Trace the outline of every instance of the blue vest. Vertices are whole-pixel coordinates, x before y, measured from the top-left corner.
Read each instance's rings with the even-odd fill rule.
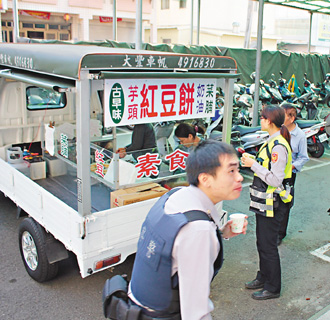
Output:
[[[190,211],[186,213],[170,214],[165,214],[164,209],[165,203],[171,194],[179,189],[175,189],[162,196],[151,209],[142,227],[140,236],[132,274],[131,289],[134,296],[141,304],[159,312],[167,313],[180,312],[179,303],[177,275],[171,277],[172,267],[172,250],[175,239],[181,228],[190,221],[201,220],[211,220],[205,212],[199,211]],[[218,256],[214,264],[214,277],[221,267],[223,259],[223,254],[221,236],[217,229],[217,234],[220,244],[220,248]]]

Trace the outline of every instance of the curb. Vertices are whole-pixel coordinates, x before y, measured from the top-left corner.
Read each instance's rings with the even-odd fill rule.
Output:
[[[321,310],[313,316],[307,320],[329,320],[330,318],[330,305]]]

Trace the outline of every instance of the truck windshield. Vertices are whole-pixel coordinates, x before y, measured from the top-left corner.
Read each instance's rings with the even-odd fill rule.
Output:
[[[66,97],[65,93],[60,93],[53,90],[37,87],[28,87],[26,90],[26,97],[27,109],[30,110],[54,109],[64,108],[66,104]]]

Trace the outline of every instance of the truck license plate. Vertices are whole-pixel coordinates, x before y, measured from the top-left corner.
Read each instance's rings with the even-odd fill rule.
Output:
[[[328,139],[327,135],[328,134],[324,133],[320,135],[319,134],[319,139],[321,143],[322,143]]]

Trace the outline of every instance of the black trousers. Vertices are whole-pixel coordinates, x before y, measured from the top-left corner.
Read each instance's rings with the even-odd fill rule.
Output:
[[[274,293],[280,293],[281,287],[281,270],[280,259],[278,251],[277,240],[280,227],[287,205],[280,200],[278,207],[274,211],[274,217],[266,217],[256,213],[256,226],[257,248],[259,255],[259,270],[256,279],[264,283],[264,289]]]
[[[290,184],[292,188],[291,194],[292,196],[293,197],[291,202],[286,204],[285,207],[283,219],[280,226],[279,233],[279,239],[281,240],[285,237],[287,233],[287,229],[289,220],[289,215],[290,211],[293,206],[294,202],[294,187],[296,179],[296,173],[292,173],[292,177],[290,181]]]

